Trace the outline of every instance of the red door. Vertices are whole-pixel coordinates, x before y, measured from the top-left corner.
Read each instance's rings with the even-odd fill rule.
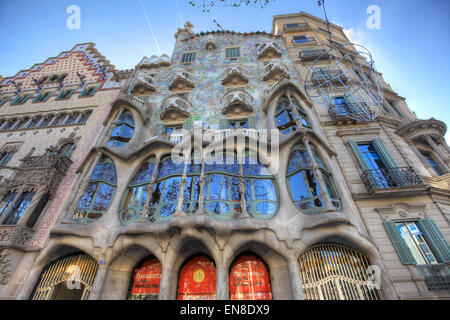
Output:
[[[229,279],[230,300],[272,300],[272,292],[268,272],[263,262],[257,257],[253,255],[242,255],[234,264],[231,270]]]
[[[214,300],[216,297],[216,272],[214,264],[207,256],[199,256],[191,259],[184,265],[180,273],[178,288],[178,293],[177,300]]]
[[[162,269],[162,265],[155,257],[144,262],[136,271],[133,277],[133,282],[128,300],[158,300],[160,282]]]

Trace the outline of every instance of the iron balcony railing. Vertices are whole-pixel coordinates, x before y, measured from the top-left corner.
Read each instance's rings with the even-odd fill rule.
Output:
[[[450,290],[450,266],[444,263],[434,264],[416,265],[416,268],[421,275],[425,278],[425,282],[429,290]]]
[[[364,171],[361,177],[366,188],[369,192],[376,191],[382,189],[408,187],[423,186],[423,183],[412,167],[406,167],[400,168],[395,168],[372,169]]]
[[[284,32],[302,31],[310,29],[309,28],[309,26],[305,23],[293,23],[291,24],[285,24],[283,27]]]
[[[312,81],[316,83],[323,83],[331,81],[332,82],[341,83],[345,83],[348,81],[348,77],[341,71],[337,70],[329,70],[327,71],[315,71],[312,73],[311,80]]]

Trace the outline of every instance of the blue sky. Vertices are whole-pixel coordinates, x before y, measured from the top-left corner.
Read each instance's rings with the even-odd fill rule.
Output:
[[[133,68],[143,56],[159,55],[159,50],[170,55],[174,44],[174,33],[188,20],[193,23],[195,32],[219,29],[212,20],[217,20],[224,29],[244,32],[253,31],[271,31],[273,15],[304,11],[323,18],[323,9],[317,6],[317,0],[275,0],[263,9],[257,6],[234,8],[219,5],[206,14],[199,8],[190,7],[188,0],[72,0],[16,0],[12,1],[0,1],[0,25],[2,32],[0,52],[0,74],[5,77],[14,75],[18,72],[72,47],[80,42],[95,42],[98,50],[119,69]],[[447,95],[450,91],[450,58],[450,0],[430,0],[426,1],[412,0],[326,0],[329,19],[345,28],[353,41],[364,45],[371,51],[378,70],[383,73],[385,79],[399,95],[405,97],[410,108],[422,119],[434,117],[450,125],[450,106]],[[69,16],[66,12],[67,7],[74,4],[81,8],[81,30],[68,30],[65,22]],[[371,5],[378,5],[381,10],[381,30],[370,30],[365,26],[369,15],[365,10]],[[141,5],[142,1],[157,40],[158,46],[154,40]],[[445,136],[449,142],[450,133]]]

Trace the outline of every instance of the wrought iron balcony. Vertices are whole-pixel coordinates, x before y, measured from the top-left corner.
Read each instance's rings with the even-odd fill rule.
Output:
[[[412,187],[423,186],[423,183],[412,167],[406,167],[400,168],[395,168],[375,169],[365,170],[361,177],[369,193],[377,191],[382,190],[393,188],[405,188]]]
[[[450,290],[450,266],[444,263],[439,264],[434,264],[416,265],[416,268],[421,275],[425,277],[425,282],[429,290]]]
[[[315,71],[312,73],[311,80],[313,82],[316,84],[320,84],[328,82],[332,82],[336,84],[343,84],[347,83],[349,79],[348,78],[342,71],[338,70],[330,70],[326,71]]]
[[[371,116],[373,112],[367,105],[365,102],[346,102],[339,105],[330,105],[328,111],[330,117],[333,123],[336,124],[344,122],[345,123],[355,123],[361,120],[357,120],[361,117],[361,113],[370,115]]]
[[[320,59],[324,59],[329,57],[329,54],[325,54],[328,52],[324,49],[314,49],[312,50],[303,50],[299,51],[299,58],[303,61],[314,60],[320,57],[322,58]]]

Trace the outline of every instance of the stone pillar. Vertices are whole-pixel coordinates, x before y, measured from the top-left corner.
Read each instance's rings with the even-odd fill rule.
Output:
[[[294,258],[290,258],[288,262],[289,278],[291,283],[292,291],[292,299],[295,300],[304,300],[304,296],[302,283],[299,269],[299,265],[296,259]]]
[[[170,297],[170,281],[173,273],[171,268],[164,265],[163,265],[160,282],[160,289],[159,293],[158,300],[170,300],[174,299],[174,297]]]
[[[105,265],[100,265],[95,278],[88,300],[99,300],[101,296],[101,293],[105,280],[108,269]]]
[[[303,128],[303,125],[300,119],[299,113],[295,107],[295,105],[292,101],[291,94],[288,93],[287,96],[289,100],[290,106],[294,116],[296,124],[298,128],[299,129]]]
[[[229,281],[228,274],[226,266],[221,265],[219,266],[220,265],[216,266],[216,300],[229,300]]]
[[[444,154],[439,147],[434,141],[432,137],[430,135],[426,135],[425,138],[425,139],[430,146],[436,153],[440,158],[442,160],[442,164],[446,167],[442,169],[446,170],[444,171],[450,172],[450,169],[447,164],[448,160],[448,157],[445,155]]]

